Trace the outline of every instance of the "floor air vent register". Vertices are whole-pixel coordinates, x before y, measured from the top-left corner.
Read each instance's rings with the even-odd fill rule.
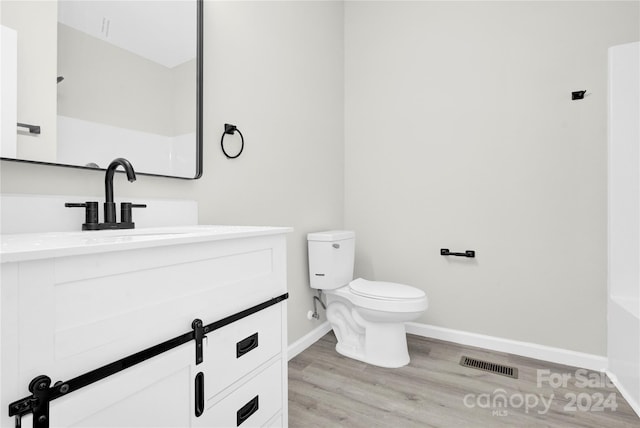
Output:
[[[513,378],[518,379],[518,369],[516,368],[490,362],[480,360],[466,356],[462,356],[460,363],[461,366],[468,367],[489,372]]]

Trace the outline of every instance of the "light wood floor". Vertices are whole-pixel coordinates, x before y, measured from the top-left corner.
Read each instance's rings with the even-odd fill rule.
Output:
[[[423,427],[590,427],[598,428],[640,427],[640,420],[615,387],[608,387],[597,372],[576,373],[576,368],[409,335],[408,340],[411,362],[408,366],[397,369],[383,369],[341,356],[334,349],[336,340],[332,331],[289,362],[289,427],[361,427],[366,428],[381,427],[400,428]],[[462,355],[517,367],[519,371],[519,380],[460,366],[459,362]],[[538,386],[538,370],[546,370],[556,374],[570,376],[566,386],[552,387],[546,379]],[[606,409],[598,411],[599,398],[613,397],[618,408],[613,412],[610,408],[611,401],[599,403]],[[507,398],[506,406],[499,407],[502,401],[493,399],[501,395]],[[591,385],[603,385],[598,387],[583,386],[588,378]],[[571,403],[573,396],[578,402]]]

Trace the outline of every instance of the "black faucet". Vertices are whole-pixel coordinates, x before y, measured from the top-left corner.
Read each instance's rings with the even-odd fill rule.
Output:
[[[131,212],[132,208],[145,208],[146,204],[133,204],[129,202],[121,202],[121,223],[116,223],[116,209],[113,194],[113,177],[116,169],[120,166],[124,168],[129,182],[136,182],[136,174],[131,164],[127,159],[121,158],[116,158],[111,162],[106,170],[105,181],[104,223],[98,223],[98,202],[72,203],[66,203],[65,207],[84,207],[86,210],[86,221],[82,226],[82,230],[126,229],[133,229],[135,225],[132,220],[132,216]]]
[[[109,165],[106,171],[105,178],[105,192],[104,215],[105,223],[116,223],[116,216],[115,205],[113,195],[113,176],[118,166],[122,166],[125,170],[129,182],[133,182],[136,181],[136,177],[135,172],[130,162],[123,158],[115,158]]]

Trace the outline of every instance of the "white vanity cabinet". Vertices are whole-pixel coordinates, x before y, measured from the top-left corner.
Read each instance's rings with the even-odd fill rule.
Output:
[[[199,318],[205,326],[214,326],[202,340],[202,362],[196,365],[196,340],[190,340],[163,353],[54,400],[50,404],[50,426],[172,427],[256,426],[287,426],[286,293],[286,228],[196,227],[178,229],[161,229],[123,233],[115,231],[32,235],[20,240],[20,235],[3,235],[1,303],[1,398],[2,426],[14,426],[14,420],[8,417],[8,404],[31,395],[27,388],[31,380],[40,375],[50,376],[52,383],[71,381],[82,375],[169,340],[192,332],[192,322]],[[32,422],[29,415],[22,419],[23,426],[30,427]]]

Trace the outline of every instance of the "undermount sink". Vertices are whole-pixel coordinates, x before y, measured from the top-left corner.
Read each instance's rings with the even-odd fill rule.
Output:
[[[227,233],[253,231],[265,229],[264,227],[246,226],[212,225],[194,225],[192,226],[184,226],[164,227],[152,228],[130,229],[115,230],[97,231],[98,235],[104,232],[104,236],[151,236],[174,235],[194,234]]]
[[[182,226],[180,227],[143,228],[139,229],[120,229],[96,231],[79,232],[84,236],[89,238],[93,237],[132,237],[178,235],[201,233],[205,231],[212,231],[213,229],[206,226]]]

